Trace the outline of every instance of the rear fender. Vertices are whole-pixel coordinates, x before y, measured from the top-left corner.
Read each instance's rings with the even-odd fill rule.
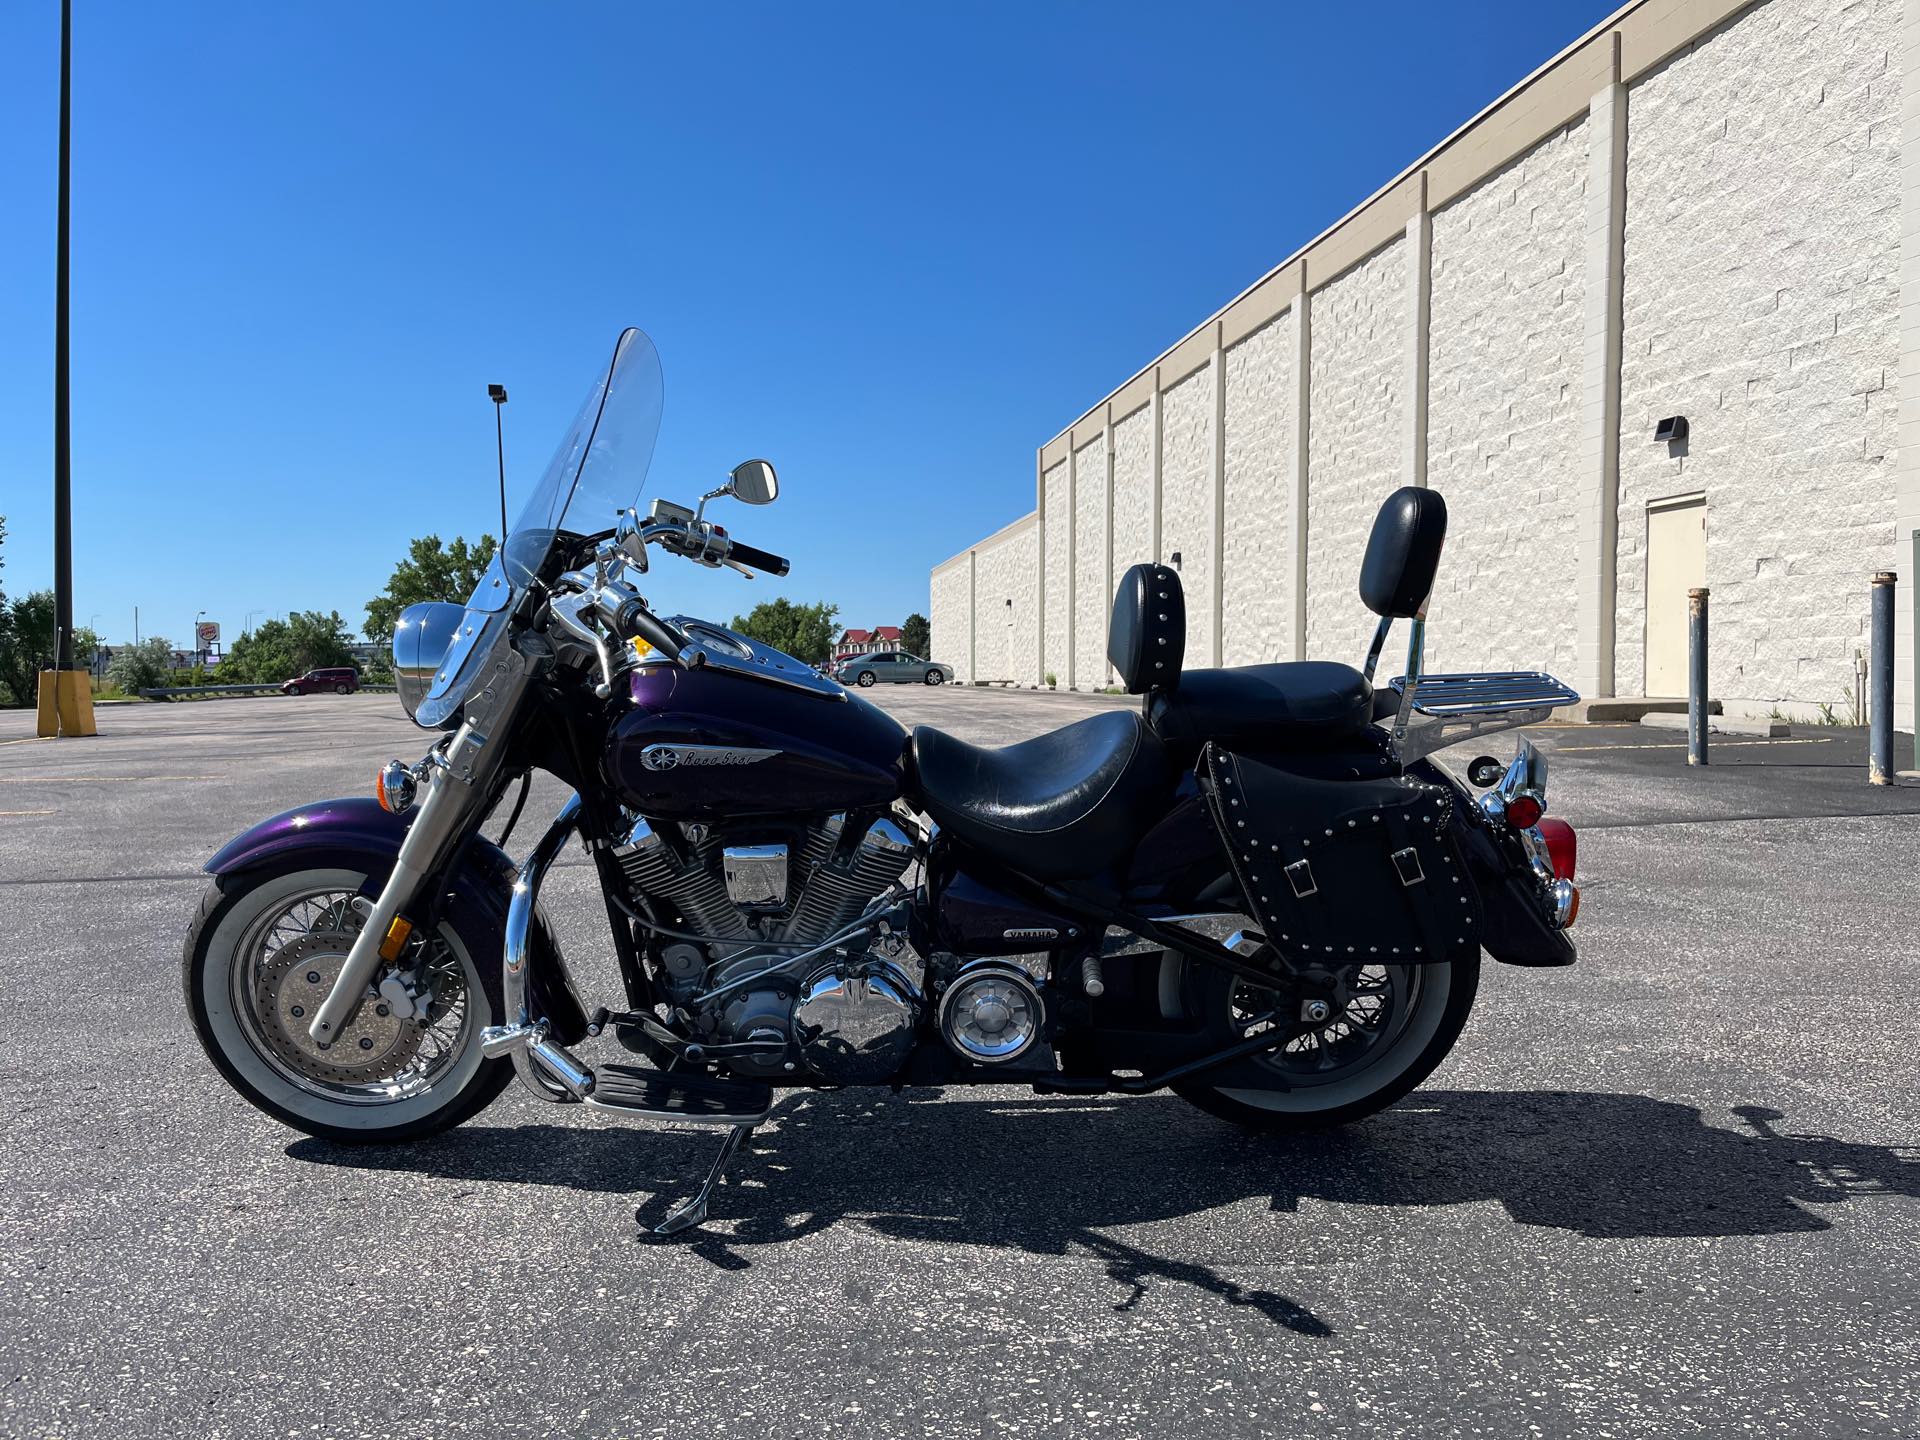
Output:
[[[264,820],[231,839],[202,868],[220,878],[290,861],[317,867],[334,865],[365,871],[363,893],[376,898],[390,873],[411,817],[391,814],[371,798],[355,797],[311,803]],[[478,965],[500,966],[506,917],[518,866],[496,845],[477,834],[468,842],[459,870],[446,881],[451,900],[446,912]],[[586,1037],[586,1014],[545,915],[537,913],[527,985],[530,1002],[548,1018],[555,1038],[566,1045]]]

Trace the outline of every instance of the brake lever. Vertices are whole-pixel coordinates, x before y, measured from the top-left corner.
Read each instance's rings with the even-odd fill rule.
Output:
[[[579,610],[594,601],[590,594],[577,594],[557,598],[550,603],[549,611],[570,635],[592,647],[597,657],[603,681],[595,687],[595,697],[603,699],[609,698],[613,691],[613,667],[611,655],[604,638],[599,631],[580,618]]]

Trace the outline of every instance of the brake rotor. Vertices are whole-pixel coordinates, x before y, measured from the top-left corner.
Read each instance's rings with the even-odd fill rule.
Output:
[[[412,1066],[420,1051],[427,1028],[424,1019],[400,1019],[371,987],[335,1042],[323,1049],[308,1035],[313,1015],[331,991],[351,949],[355,936],[345,932],[308,932],[281,948],[260,970],[256,990],[256,1012],[263,1039],[276,1058],[299,1073],[316,1080],[350,1084],[373,1083],[392,1078]]]

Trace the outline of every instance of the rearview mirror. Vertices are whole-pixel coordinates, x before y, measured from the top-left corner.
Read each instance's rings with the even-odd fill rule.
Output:
[[[753,459],[741,463],[730,472],[728,492],[744,503],[761,505],[773,502],[778,496],[778,483],[774,465],[763,459]]]

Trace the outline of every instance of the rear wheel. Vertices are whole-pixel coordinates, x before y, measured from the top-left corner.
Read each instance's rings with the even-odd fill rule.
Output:
[[[453,925],[443,922],[437,941],[415,940],[399,962],[413,977],[421,1009],[403,1018],[382,996],[369,994],[333,1046],[323,1051],[306,1034],[313,1011],[331,989],[361,924],[352,903],[367,877],[357,870],[282,867],[223,877],[210,889],[187,937],[183,962],[184,993],[199,1040],[224,1078],[257,1108],[290,1126],[321,1138],[358,1143],[409,1141],[439,1132],[466,1119],[492,1100],[512,1077],[509,1061],[484,1059],[479,1047],[480,1030],[504,1013],[497,965],[477,967],[470,949]]]
[[[345,695],[350,693],[350,688],[348,684],[344,682],[340,682],[335,685],[336,694]]]
[[[1289,1133],[1336,1127],[1382,1110],[1415,1089],[1449,1054],[1469,1017],[1477,990],[1478,955],[1448,964],[1315,967],[1280,976],[1270,989],[1215,971],[1186,966],[1185,1003],[1196,1007],[1212,1036],[1222,1047],[1263,1032],[1283,1032],[1285,1039],[1272,1051],[1175,1086],[1176,1093],[1215,1116],[1266,1132]],[[1247,931],[1235,948],[1256,958],[1268,948],[1256,934]]]
[[[862,688],[868,688],[875,684],[876,678],[874,672],[870,671],[860,671],[856,678],[856,684]]]
[[[945,678],[943,672],[937,669],[929,669],[925,676],[925,683],[930,686],[937,686],[943,684]]]

